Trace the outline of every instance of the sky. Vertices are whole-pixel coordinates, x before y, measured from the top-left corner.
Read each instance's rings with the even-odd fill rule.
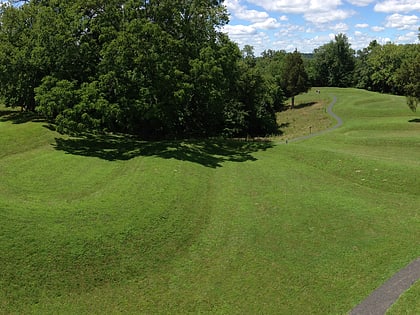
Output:
[[[382,44],[389,42],[397,44],[419,43],[417,35],[420,24],[420,0],[225,0],[224,3],[230,15],[230,23],[222,28],[242,49],[244,45],[252,45],[256,56],[267,49],[291,51],[296,49],[301,52],[308,53],[334,39],[335,35],[341,33],[346,34],[353,49],[357,50],[367,47],[372,40],[376,40]]]

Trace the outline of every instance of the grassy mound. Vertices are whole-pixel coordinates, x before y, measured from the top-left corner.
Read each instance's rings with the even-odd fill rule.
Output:
[[[302,314],[346,313],[395,272],[419,255],[420,189],[418,182],[420,175],[420,124],[406,106],[404,98],[351,89],[322,89],[321,95],[337,96],[336,113],[344,119],[344,126],[326,135],[286,145],[221,141],[179,141],[150,143],[119,136],[71,138],[61,136],[47,129],[42,122],[21,122],[9,113],[0,116],[0,253],[0,313],[194,313],[207,312],[232,314],[249,313]],[[419,300],[419,291],[414,288],[409,293]]]

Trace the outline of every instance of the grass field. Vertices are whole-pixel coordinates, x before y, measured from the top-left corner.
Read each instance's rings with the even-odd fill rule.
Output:
[[[76,314],[129,313],[160,314],[166,313],[271,314],[345,314],[397,271],[420,255],[420,116],[410,112],[404,98],[352,89],[322,88],[321,94],[328,101],[334,95],[339,99],[333,110],[345,120],[342,127],[323,136],[279,146],[266,142],[194,141],[172,141],[152,143],[115,135],[68,138],[49,130],[43,122],[27,122],[18,115],[0,111],[0,240],[0,314]],[[420,289],[417,284],[394,306],[392,314],[413,314],[419,309]],[[311,93],[303,96],[303,103],[311,103]],[[307,130],[306,120],[300,129]],[[283,123],[294,123],[288,117]],[[312,104],[301,108],[309,110]]]

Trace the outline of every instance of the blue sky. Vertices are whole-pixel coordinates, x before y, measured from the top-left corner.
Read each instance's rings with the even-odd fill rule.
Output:
[[[330,41],[337,33],[345,33],[348,37],[353,49],[361,49],[367,46],[374,39],[381,43],[392,42],[397,44],[418,43],[417,35],[420,24],[420,0],[281,0],[225,0],[224,4],[230,14],[230,23],[224,27],[224,31],[242,48],[246,44],[253,46],[257,56],[266,49],[293,51],[296,47],[300,52],[311,52],[316,48]]]

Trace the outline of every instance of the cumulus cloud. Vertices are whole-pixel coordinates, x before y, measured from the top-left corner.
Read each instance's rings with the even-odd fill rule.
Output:
[[[275,36],[278,37],[283,37],[296,38],[296,34],[302,33],[305,32],[305,27],[301,25],[286,24],[282,24],[278,32],[275,33]]]
[[[365,23],[361,23],[363,24],[356,24],[355,27],[358,28],[368,28],[369,26],[369,24]]]
[[[257,29],[262,29],[266,30],[271,29],[275,29],[279,27],[280,27],[281,24],[277,22],[278,21],[274,18],[269,18],[265,20],[264,21],[255,23],[251,25],[253,27]]]
[[[224,2],[224,3],[227,8],[233,15],[239,19],[249,21],[256,23],[257,22],[261,22],[269,18],[269,14],[267,12],[247,9],[245,6],[241,5],[239,0],[228,0]]]
[[[418,40],[417,36],[418,36],[417,32],[411,32],[407,33],[398,37],[396,40],[397,43],[412,42],[414,43],[415,42]]]
[[[375,32],[380,32],[386,29],[383,27],[378,26],[374,26],[370,29]]]
[[[386,0],[384,1],[376,4],[374,8],[375,11],[378,12],[390,13],[399,12],[407,12],[420,10],[420,1],[416,0]]]
[[[403,15],[396,13],[392,15],[387,17],[385,26],[388,27],[392,28],[396,28],[400,30],[416,30],[420,21],[419,17],[415,15]]]
[[[348,31],[349,27],[346,23],[339,23],[331,27],[329,28],[337,33],[343,33],[347,31]]]
[[[352,11],[340,10],[332,10],[334,11],[319,12],[315,12],[305,13],[304,16],[306,20],[311,22],[315,24],[322,24],[331,22],[339,20],[344,20],[348,18],[354,14],[354,12]]]
[[[257,31],[254,27],[246,25],[225,25],[223,28],[223,32],[227,33],[231,36],[236,36],[252,35],[257,33]]]
[[[366,6],[375,1],[373,0],[347,0],[348,3],[358,6]]]
[[[288,0],[248,0],[248,2],[252,3],[261,7],[268,11],[274,11],[279,12],[299,14],[304,13],[310,11],[328,11],[336,8],[341,4],[341,0],[296,0],[292,1]]]

